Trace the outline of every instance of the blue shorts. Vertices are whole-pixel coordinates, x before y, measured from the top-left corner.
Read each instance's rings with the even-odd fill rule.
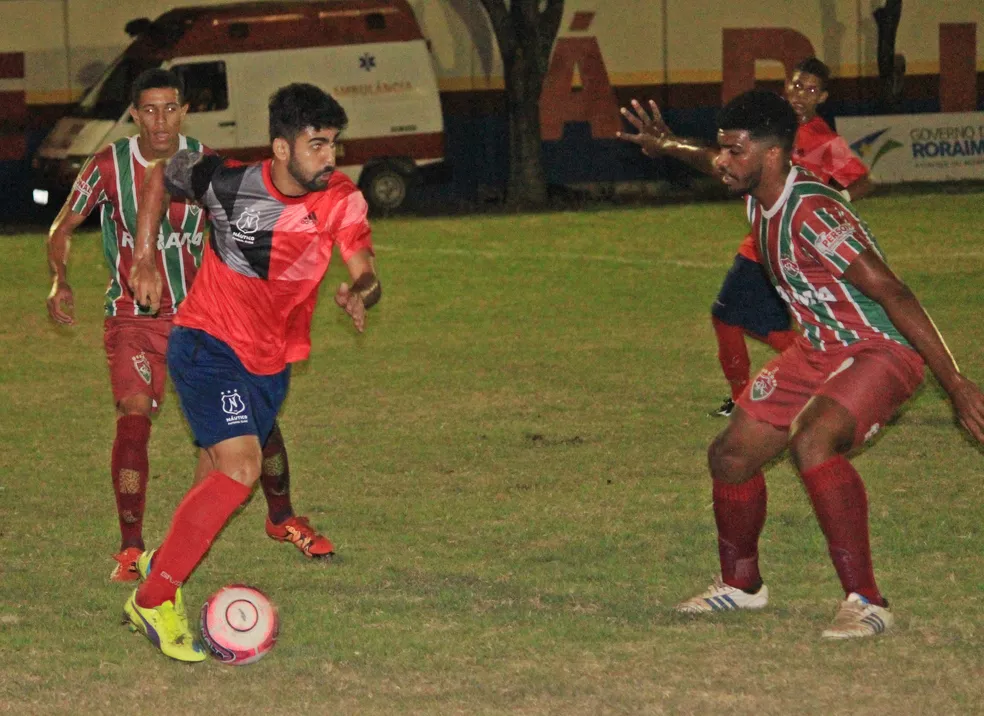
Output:
[[[712,315],[724,323],[742,328],[756,335],[763,337],[774,331],[790,330],[791,319],[786,305],[776,291],[762,265],[740,254],[738,254],[722,285],[717,298],[712,307]]]
[[[203,331],[177,326],[171,330],[167,351],[168,370],[198,447],[207,448],[231,438],[254,434],[263,445],[272,430],[277,415],[288,391],[290,367],[274,375],[256,375],[246,369],[230,346]]]

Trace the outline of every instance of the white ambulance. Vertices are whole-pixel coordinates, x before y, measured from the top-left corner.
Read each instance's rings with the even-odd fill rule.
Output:
[[[444,160],[444,128],[437,83],[428,45],[406,0],[333,0],[317,2],[259,2],[173,9],[153,21],[141,19],[126,24],[134,41],[47,136],[34,159],[36,203],[46,203],[66,193],[83,161],[106,144],[137,132],[128,112],[130,85],[139,73],[154,66],[172,69],[184,78],[189,111],[181,130],[228,157],[251,162],[269,156],[268,99],[276,89],[294,82],[314,83],[332,94],[345,108],[350,122],[340,141],[338,167],[361,186],[370,205],[378,211],[394,211],[405,205],[408,193],[419,179],[421,168]]]

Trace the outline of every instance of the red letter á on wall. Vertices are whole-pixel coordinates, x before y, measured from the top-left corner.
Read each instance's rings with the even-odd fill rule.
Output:
[[[586,122],[590,124],[592,138],[611,138],[621,128],[616,97],[610,82],[597,39],[593,37],[567,38],[557,40],[543,85],[540,100],[541,139],[552,141],[560,140],[566,122]],[[570,30],[587,30],[594,13],[576,13]],[[582,82],[578,88],[573,85],[576,70]]]

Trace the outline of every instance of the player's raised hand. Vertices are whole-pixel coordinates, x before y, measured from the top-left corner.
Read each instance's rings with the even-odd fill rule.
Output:
[[[620,111],[623,117],[637,130],[637,134],[629,134],[622,132],[615,133],[617,138],[639,145],[646,156],[653,158],[659,155],[667,143],[675,138],[673,134],[664,120],[655,101],[649,100],[649,113],[638,100],[632,99],[630,108],[622,107]]]
[[[133,293],[135,302],[142,308],[147,309],[156,314],[160,307],[160,303],[163,290],[163,282],[160,273],[152,262],[133,261],[128,283]]]
[[[334,297],[336,304],[344,310],[352,318],[354,326],[359,333],[364,332],[366,320],[366,309],[362,297],[358,294],[351,291],[350,286],[346,283],[341,283]]]
[[[55,280],[46,302],[47,308],[49,315],[55,322],[65,325],[74,325],[74,299],[73,292],[68,283]]]
[[[961,376],[960,382],[949,393],[956,414],[963,427],[979,442],[984,443],[984,393],[975,383]]]

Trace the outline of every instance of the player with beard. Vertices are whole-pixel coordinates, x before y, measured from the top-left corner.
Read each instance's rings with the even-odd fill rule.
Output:
[[[379,300],[382,291],[376,275],[365,198],[348,178],[335,170],[336,139],[348,121],[341,105],[312,84],[292,84],[275,93],[269,104],[272,158],[259,164],[234,166],[218,157],[183,151],[149,169],[141,201],[131,284],[137,301],[155,308],[161,299],[160,275],[154,264],[151,245],[169,195],[201,202],[210,213],[213,229],[199,275],[176,319],[168,347],[168,369],[200,451],[200,471],[206,476],[188,492],[176,510],[168,533],[158,551],[141,556],[140,571],[148,577],[124,605],[128,619],[168,657],[184,661],[202,661],[206,656],[189,630],[180,589],[236,509],[245,501],[262,471],[262,448],[287,393],[291,363],[306,359],[310,350],[310,328],[319,285],[327,271],[333,248],[338,248],[353,281],[339,285],[334,301],[351,317],[358,332],[364,330],[367,310]]]
[[[131,88],[130,115],[139,130],[137,135],[116,141],[95,154],[82,167],[67,200],[51,227],[46,249],[54,282],[46,304],[52,320],[64,325],[73,325],[74,294],[67,280],[67,264],[72,235],[98,205],[101,209],[102,244],[110,274],[105,300],[104,342],[118,417],[111,457],[111,473],[122,540],[110,580],[126,582],[138,579],[136,561],[145,548],[142,531],[149,471],[148,447],[152,420],[163,398],[166,380],[165,351],[175,312],[184,299],[201,263],[206,216],[199,206],[180,198],[173,199],[161,219],[154,258],[162,279],[160,304],[155,312],[136,303],[128,284],[133,260],[133,240],[137,227],[137,198],[149,164],[172,157],[179,149],[210,153],[198,140],[179,133],[187,110],[181,78],[166,69],[149,69],[137,77]],[[292,543],[309,558],[329,559],[334,549],[330,541],[312,528],[307,518],[295,516],[291,502],[289,464],[280,429],[275,425],[264,447],[262,487],[268,506],[266,533],[274,539]]]
[[[708,451],[721,574],[707,590],[677,605],[678,612],[693,614],[766,607],[770,595],[759,570],[758,543],[767,512],[763,467],[788,449],[813,506],[846,597],[824,638],[870,637],[891,628],[894,618],[874,578],[869,542],[868,501],[863,481],[846,456],[876,434],[921,383],[926,364],[949,396],[959,420],[977,441],[984,441],[984,396],[978,386],[962,375],[937,330],[912,291],[889,269],[871,232],[844,196],[791,162],[798,122],[790,103],[771,92],[747,92],[729,102],[720,115],[715,163],[726,186],[736,195],[746,195],[747,215],[768,274],[803,331],[790,348],[767,364],[740,398],[726,428],[713,441]],[[638,106],[625,117],[639,132],[625,138],[643,146],[661,133],[657,121]]]
[[[749,383],[751,362],[745,339],[746,335],[761,341],[780,353],[795,340],[796,330],[791,330],[789,314],[762,267],[755,239],[750,233],[742,242],[712,307],[711,317],[717,343],[719,363],[730,387],[730,394],[711,415],[728,416],[741,393]],[[830,69],[818,59],[811,57],[798,63],[785,87],[785,96],[796,112],[798,124],[792,156],[793,163],[806,169],[853,201],[869,194],[873,187],[866,167],[851,151],[846,143],[817,113],[817,108],[827,100]],[[660,133],[657,139],[641,146],[648,156],[665,155],[675,157],[708,174],[716,172],[712,162],[716,151],[695,141],[674,136],[662,119],[654,103],[650,103],[655,129]]]

